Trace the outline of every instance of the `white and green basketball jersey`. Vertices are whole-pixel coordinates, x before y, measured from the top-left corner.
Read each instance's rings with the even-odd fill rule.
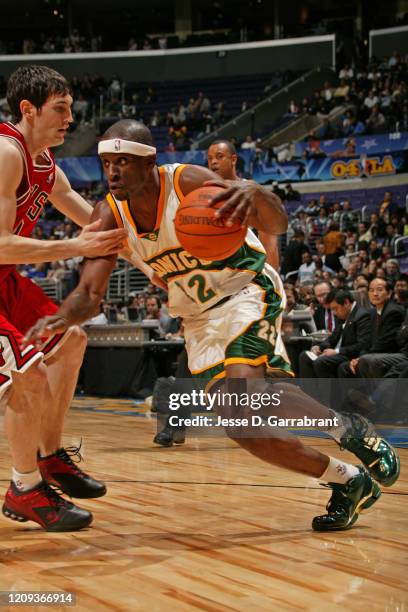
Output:
[[[184,164],[168,164],[160,167],[160,193],[155,227],[152,232],[142,234],[138,232],[127,201],[119,201],[110,193],[106,198],[111,207],[119,226],[125,227],[128,232],[128,245],[131,251],[136,252],[168,285],[170,315],[174,317],[192,317],[210,308],[234,294],[250,283],[259,274],[264,272],[271,278],[278,293],[284,295],[279,275],[266,263],[266,253],[261,243],[252,231],[248,230],[244,244],[233,256],[221,261],[208,261],[193,256],[184,249],[177,240],[174,224],[174,220],[180,200],[183,196],[179,186],[179,177]]]

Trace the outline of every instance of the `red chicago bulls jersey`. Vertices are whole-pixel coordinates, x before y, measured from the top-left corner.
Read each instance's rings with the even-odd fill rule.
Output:
[[[17,209],[15,222],[13,230],[14,234],[26,237],[30,236],[43,210],[48,197],[53,187],[55,179],[55,163],[53,155],[48,149],[43,152],[40,158],[33,160],[27,148],[24,137],[16,127],[10,123],[2,123],[0,127],[0,137],[7,138],[18,146],[23,159],[23,176],[16,194]],[[0,282],[14,269],[15,265],[0,265]]]

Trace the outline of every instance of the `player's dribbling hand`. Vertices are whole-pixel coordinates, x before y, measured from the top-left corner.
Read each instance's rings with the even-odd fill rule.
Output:
[[[112,255],[117,253],[123,248],[127,235],[127,231],[123,228],[102,231],[98,231],[101,226],[101,219],[84,226],[79,236],[73,240],[77,241],[79,249],[79,255],[92,258],[93,257]]]
[[[57,314],[48,316],[38,320],[35,325],[30,328],[21,342],[21,347],[24,348],[31,344],[38,348],[42,344],[44,339],[53,335],[65,332],[68,328],[69,324],[65,318]]]
[[[256,214],[256,208],[254,202],[254,198],[258,192],[258,185],[252,181],[233,181],[213,180],[204,182],[205,187],[210,185],[220,187],[226,189],[212,198],[209,206],[213,206],[222,200],[224,203],[217,211],[215,215],[217,217],[223,216],[229,218],[226,222],[226,226],[233,225],[237,220],[241,220],[242,227],[247,227],[250,216]]]

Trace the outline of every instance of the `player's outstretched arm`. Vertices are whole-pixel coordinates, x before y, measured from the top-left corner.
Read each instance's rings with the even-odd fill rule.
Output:
[[[76,256],[85,256],[92,257],[117,253],[126,237],[126,231],[122,229],[114,229],[107,232],[100,231],[100,222],[93,223],[85,227],[79,236],[73,239],[57,241],[38,240],[18,235],[18,233],[24,231],[24,218],[19,227],[15,228],[17,208],[16,193],[23,175],[23,161],[20,153],[16,147],[5,139],[1,139],[0,146],[0,167],[2,173],[0,183],[0,264],[38,263],[70,258]]]
[[[82,272],[79,284],[68,296],[61,305],[56,314],[39,320],[26,334],[23,346],[34,343],[39,344],[42,338],[58,333],[62,333],[72,325],[83,323],[96,314],[100,303],[104,296],[110,275],[116,263],[117,254],[105,256],[86,260]],[[110,230],[117,225],[107,201],[103,201],[96,204],[91,220],[99,222],[103,230]]]
[[[253,227],[268,234],[277,235],[286,232],[288,223],[287,216],[281,201],[273,192],[253,181],[225,181],[208,169],[198,166],[188,165],[181,171],[180,182],[180,187],[184,195],[205,184],[222,187],[226,190],[213,198],[212,204],[225,200],[224,205],[217,211],[216,215],[229,217],[227,223],[233,224],[237,219],[241,219],[243,225]]]

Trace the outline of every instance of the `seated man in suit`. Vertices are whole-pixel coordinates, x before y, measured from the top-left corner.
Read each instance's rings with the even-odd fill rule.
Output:
[[[311,351],[318,357],[314,360],[310,359],[306,350],[301,354],[299,360],[300,378],[331,378],[337,376],[339,367],[345,362],[357,357],[369,347],[371,334],[370,323],[370,314],[368,310],[357,306],[350,291],[342,290],[332,290],[326,298],[326,302],[338,320],[333,333],[323,342],[312,347]]]
[[[318,303],[318,305],[313,315],[317,330],[326,330],[330,333],[334,331],[336,323],[335,317],[328,305],[325,301],[328,295],[333,289],[332,285],[327,281],[321,281],[314,284],[314,294]]]
[[[397,346],[397,333],[403,323],[405,315],[405,309],[391,300],[392,288],[384,278],[374,278],[369,285],[369,299],[373,307],[370,313],[371,342],[367,350],[363,351],[361,357],[357,356],[340,366],[338,373],[339,377],[370,377],[374,375],[380,378],[383,374],[381,365],[384,361],[382,353],[394,353]]]

